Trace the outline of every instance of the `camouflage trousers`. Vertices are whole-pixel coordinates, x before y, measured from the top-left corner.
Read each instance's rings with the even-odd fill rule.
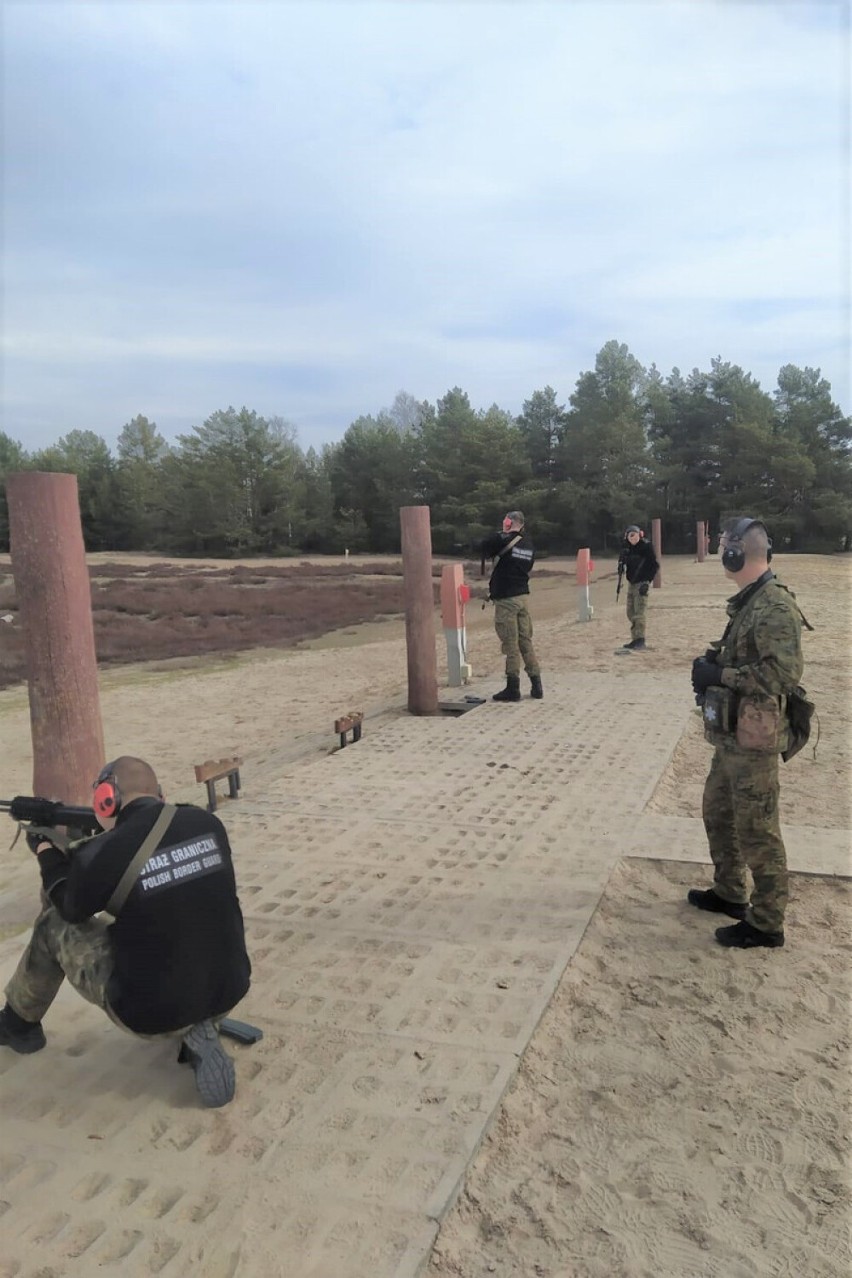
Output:
[[[520,676],[521,660],[528,675],[535,676],[540,675],[540,669],[532,642],[533,624],[526,603],[527,595],[495,600],[495,629],[505,655],[505,672],[507,676]]]
[[[753,882],[748,918],[755,928],[769,932],[782,932],[788,895],[788,879],[785,849],[780,830],[779,807],[779,756],[743,750],[726,741],[716,746],[703,794],[703,817],[711,857],[715,868],[714,889],[719,897],[733,903],[749,902],[746,871],[750,869]]]
[[[107,987],[114,968],[107,923],[96,917],[75,925],[65,921],[52,905],[46,904],[34,925],[31,939],[6,987],[5,993],[8,1003],[24,1020],[40,1022],[55,998],[64,979],[85,999],[101,1008],[118,1025],[126,1029],[108,1006]]]
[[[627,617],[631,627],[631,640],[644,640],[646,633],[646,620],[649,594],[642,595],[638,584],[628,584],[626,609]]]

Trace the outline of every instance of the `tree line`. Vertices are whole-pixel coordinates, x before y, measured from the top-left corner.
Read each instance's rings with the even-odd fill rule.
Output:
[[[594,370],[581,373],[566,405],[550,386],[534,391],[517,417],[496,405],[477,410],[458,386],[433,404],[400,392],[389,409],[354,420],[339,442],[303,451],[292,423],[244,408],[219,410],[170,445],[144,415],[123,426],[114,455],[101,437],[89,430],[72,430],[54,445],[33,453],[0,431],[0,478],[25,468],[77,474],[86,549],[223,557],[320,552],[399,552],[399,506],[429,504],[435,553],[464,553],[496,526],[507,509],[522,508],[538,547],[568,554],[586,544],[599,553],[616,547],[626,524],[661,517],[665,549],[675,553],[695,550],[695,521],[706,518],[715,531],[725,518],[747,512],[766,520],[778,548],[826,553],[852,546],[852,423],[832,400],[831,387],[817,369],[784,365],[772,395],[739,366],[714,358],[708,371],[662,375],[655,365],[645,369],[624,344],[610,340],[596,356]],[[0,502],[0,548],[9,549],[5,481]]]

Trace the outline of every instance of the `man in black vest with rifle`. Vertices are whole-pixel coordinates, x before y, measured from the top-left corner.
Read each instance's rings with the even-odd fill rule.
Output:
[[[660,568],[652,545],[648,542],[639,526],[634,524],[625,530],[623,546],[618,561],[617,600],[622,588],[622,579],[626,572],[628,585],[627,598],[627,618],[631,627],[631,639],[616,651],[618,655],[645,651],[646,621],[650,588]]]
[[[491,698],[498,702],[517,702],[521,700],[520,683],[521,660],[530,679],[531,697],[542,700],[543,692],[540,669],[532,641],[533,627],[527,604],[529,593],[529,577],[535,561],[535,552],[532,540],[524,533],[524,514],[513,510],[504,517],[502,530],[483,540],[480,546],[484,573],[485,558],[492,558],[493,564],[489,584],[489,598],[495,605],[495,628],[505,655],[506,688]]]
[[[205,1106],[219,1107],[232,1099],[235,1086],[234,1063],[220,1045],[217,1023],[248,991],[251,971],[227,833],[218,817],[193,805],[166,805],[152,767],[143,760],[125,755],[106,765],[93,785],[93,810],[105,832],[69,848],[58,831],[32,827],[26,839],[37,859],[43,884],[42,907],[28,946],[6,988],[6,1005],[0,1012],[0,1044],[27,1055],[47,1045],[41,1022],[65,978],[86,1000],[97,1005],[121,1028],[141,1036],[174,1035],[182,1040],[178,1060],[192,1065],[198,1092]]]

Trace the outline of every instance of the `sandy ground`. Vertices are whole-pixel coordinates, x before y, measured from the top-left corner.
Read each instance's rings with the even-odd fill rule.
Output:
[[[842,1278],[852,1272],[850,1245],[850,959],[852,955],[849,883],[803,879],[794,886],[788,927],[801,942],[785,951],[784,961],[696,953],[691,917],[675,928],[663,903],[697,882],[694,867],[630,860],[618,869],[527,1052],[516,1080],[437,1242],[429,1273],[465,1278],[516,1275],[557,1278]],[[850,561],[804,557],[775,563],[814,628],[804,636],[805,685],[819,707],[819,744],[782,769],[782,817],[789,824],[820,828],[849,831],[852,724],[848,662],[850,638]],[[664,590],[653,596],[646,664],[657,669],[683,664],[720,632],[721,605],[729,590],[715,560],[700,567],[683,560],[665,565]],[[693,818],[698,814],[709,755],[697,716],[691,720],[648,805],[651,811]],[[602,643],[571,656],[592,670],[606,665],[610,653]],[[700,577],[701,591],[679,589]]]
[[[790,915],[796,941],[781,954],[734,956],[733,963],[690,946],[690,920],[673,924],[665,904],[696,878],[683,864],[627,860],[617,870],[525,1056],[515,1083],[439,1236],[430,1273],[466,1278],[489,1274],[566,1278],[836,1278],[849,1272],[844,1227],[848,1222],[849,888],[839,880],[802,879]],[[314,758],[334,748],[333,717],[360,708],[379,726],[404,705],[406,670],[402,620],[397,619],[326,637],[300,649],[105,671],[100,684],[107,755],[129,752],[152,759],[170,797],[202,799],[192,764],[234,751],[245,756],[244,783],[254,800],[287,761]],[[546,690],[549,670],[609,672],[616,702],[623,676],[639,669],[688,677],[692,658],[722,632],[728,585],[715,559],[700,566],[684,558],[664,560],[664,589],[652,593],[646,654],[622,657],[613,652],[629,635],[611,578],[593,587],[594,621],[577,624],[577,593],[571,574],[535,582],[531,606]],[[780,556],[775,567],[816,629],[805,637],[805,685],[818,704],[821,742],[782,770],[783,820],[812,828],[816,863],[821,840],[850,828],[850,560]],[[696,818],[710,753],[692,717],[648,804],[654,814]],[[30,792],[31,759],[26,691],[0,691],[0,745],[5,795]],[[19,848],[0,852],[2,937],[24,931],[32,908],[32,872]],[[475,604],[468,611],[469,656],[476,678],[471,691],[485,696],[499,686],[501,665],[490,613]]]
[[[628,859],[618,867],[524,1059],[521,1070],[440,1235],[429,1272],[437,1278],[508,1278],[842,1278],[849,1273],[849,1129],[848,1096],[850,969],[850,885],[817,881],[798,883],[788,925],[801,940],[783,956],[730,955],[696,947],[695,920],[686,906],[677,920],[660,903],[695,883],[694,867]],[[717,922],[699,921],[707,935]]]

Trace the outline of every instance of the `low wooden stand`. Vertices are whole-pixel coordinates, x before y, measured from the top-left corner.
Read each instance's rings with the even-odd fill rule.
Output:
[[[351,730],[353,743],[361,739],[362,732],[363,712],[355,711],[336,719],[334,723],[334,730],[339,736],[341,749],[347,745],[347,733]]]
[[[217,798],[215,784],[217,780],[227,779],[229,787],[229,797],[233,799],[238,797],[241,784],[239,770],[243,761],[239,756],[217,760],[208,760],[200,765],[195,765],[195,773],[196,781],[205,783],[207,788],[208,802],[208,811],[212,812],[216,810],[217,804]]]

